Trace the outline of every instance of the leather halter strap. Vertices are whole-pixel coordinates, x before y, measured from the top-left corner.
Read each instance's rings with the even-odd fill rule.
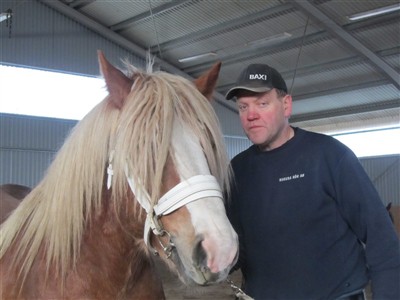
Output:
[[[219,185],[215,177],[211,175],[196,175],[178,184],[161,197],[157,204],[153,206],[150,203],[150,198],[146,191],[137,187],[133,179],[127,176],[127,180],[130,187],[136,198],[143,208],[146,210],[147,214],[144,231],[144,240],[147,246],[151,247],[150,242],[150,228],[154,234],[160,236],[167,233],[163,228],[158,221],[163,215],[167,215],[187,204],[207,197],[213,197],[222,198],[222,193]]]

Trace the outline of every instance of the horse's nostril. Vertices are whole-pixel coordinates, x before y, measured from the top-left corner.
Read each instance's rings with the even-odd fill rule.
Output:
[[[198,268],[203,272],[205,272],[207,268],[207,255],[205,250],[202,245],[203,240],[204,240],[202,236],[200,236],[196,238],[196,240],[195,247],[193,251],[193,261]]]

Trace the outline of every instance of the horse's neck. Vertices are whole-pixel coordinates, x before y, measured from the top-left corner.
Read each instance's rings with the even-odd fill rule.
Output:
[[[0,298],[18,298],[18,292],[22,298],[63,298],[77,299],[82,297],[96,299],[165,299],[160,278],[155,270],[154,264],[144,245],[143,238],[143,216],[138,218],[133,212],[133,201],[129,201],[117,218],[113,207],[105,207],[100,214],[93,216],[82,240],[80,255],[75,268],[68,271],[65,280],[64,284],[61,284],[60,279],[54,272],[55,271],[51,266],[49,276],[44,275],[47,269],[43,260],[44,254],[42,248],[24,283],[23,289],[19,290],[16,284],[18,270],[7,273],[7,266],[13,254],[9,251],[0,263],[0,276],[2,283],[0,290]],[[59,289],[63,285],[64,293]]]
[[[143,238],[143,227],[145,214],[138,216],[134,211],[132,201],[130,201],[120,212],[116,217],[115,210],[111,207],[106,208],[100,215],[93,218],[82,242],[81,252],[77,268],[78,274],[90,274],[91,276],[84,275],[83,278],[73,276],[69,276],[67,285],[75,286],[75,280],[86,280],[85,285],[91,286],[93,290],[98,290],[100,286],[104,286],[101,297],[112,297],[125,298],[131,296],[138,298],[146,298],[163,299],[163,293],[161,283],[154,269],[153,262],[144,245]]]
[[[18,298],[18,293],[25,298],[37,297],[42,298],[53,298],[64,297],[73,299],[81,298],[84,294],[88,298],[105,298],[116,299],[120,298],[151,299],[164,299],[161,282],[155,270],[153,261],[143,243],[143,226],[146,213],[139,215],[135,211],[133,195],[131,199],[125,199],[125,203],[120,203],[118,213],[108,199],[110,192],[104,191],[103,207],[101,213],[93,214],[88,222],[81,244],[80,253],[75,268],[68,271],[63,285],[60,281],[60,277],[55,274],[55,269],[50,265],[49,276],[45,276],[47,270],[46,263],[41,259],[45,256],[43,244],[33,264],[31,271],[25,279],[23,288],[20,290],[16,284],[18,276],[19,267],[13,272],[6,271],[13,255],[13,251],[8,251],[0,262],[0,277],[2,281],[0,289],[0,298]],[[11,208],[3,210],[11,211],[20,202],[15,199],[15,204],[6,202],[6,197],[1,197],[2,204],[5,208],[9,203]],[[64,286],[64,293],[59,289]]]

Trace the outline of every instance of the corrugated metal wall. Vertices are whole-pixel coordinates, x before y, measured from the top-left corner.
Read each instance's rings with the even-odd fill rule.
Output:
[[[24,116],[5,114],[0,114],[0,184],[9,183],[16,183],[32,187],[36,185],[42,178],[48,166],[52,160],[76,121]]]
[[[13,17],[11,27],[6,26],[6,22],[2,22],[0,28],[1,39],[0,48],[0,64],[27,66],[35,68],[44,69],[96,76],[100,75],[97,60],[97,50],[103,50],[110,61],[118,66],[123,66],[121,59],[126,59],[140,68],[146,63],[143,59],[139,58],[120,46],[113,43],[74,21],[66,17],[36,0],[23,1],[17,0],[1,0],[0,5],[0,11],[4,12],[12,8]]]
[[[221,127],[223,132],[225,136],[239,137],[247,139],[244,134],[243,130],[241,126],[239,117],[238,113],[232,111],[228,109],[227,109],[215,101],[213,106],[216,113],[220,121]]]
[[[225,135],[224,137],[227,150],[229,158],[232,158],[237,154],[250,147],[252,143],[245,137],[231,136],[229,136]]]
[[[360,158],[361,163],[377,189],[384,203],[387,204],[390,202],[394,205],[400,206],[400,155],[393,155],[389,156],[368,158]]]

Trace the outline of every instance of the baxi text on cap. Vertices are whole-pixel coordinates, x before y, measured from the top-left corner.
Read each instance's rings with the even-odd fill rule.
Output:
[[[239,90],[246,90],[259,93],[265,92],[270,90],[274,88],[285,91],[287,94],[287,87],[285,81],[277,70],[267,65],[263,64],[250,64],[247,68],[243,70],[238,79],[234,87],[229,90],[225,97],[228,101],[235,96]]]

